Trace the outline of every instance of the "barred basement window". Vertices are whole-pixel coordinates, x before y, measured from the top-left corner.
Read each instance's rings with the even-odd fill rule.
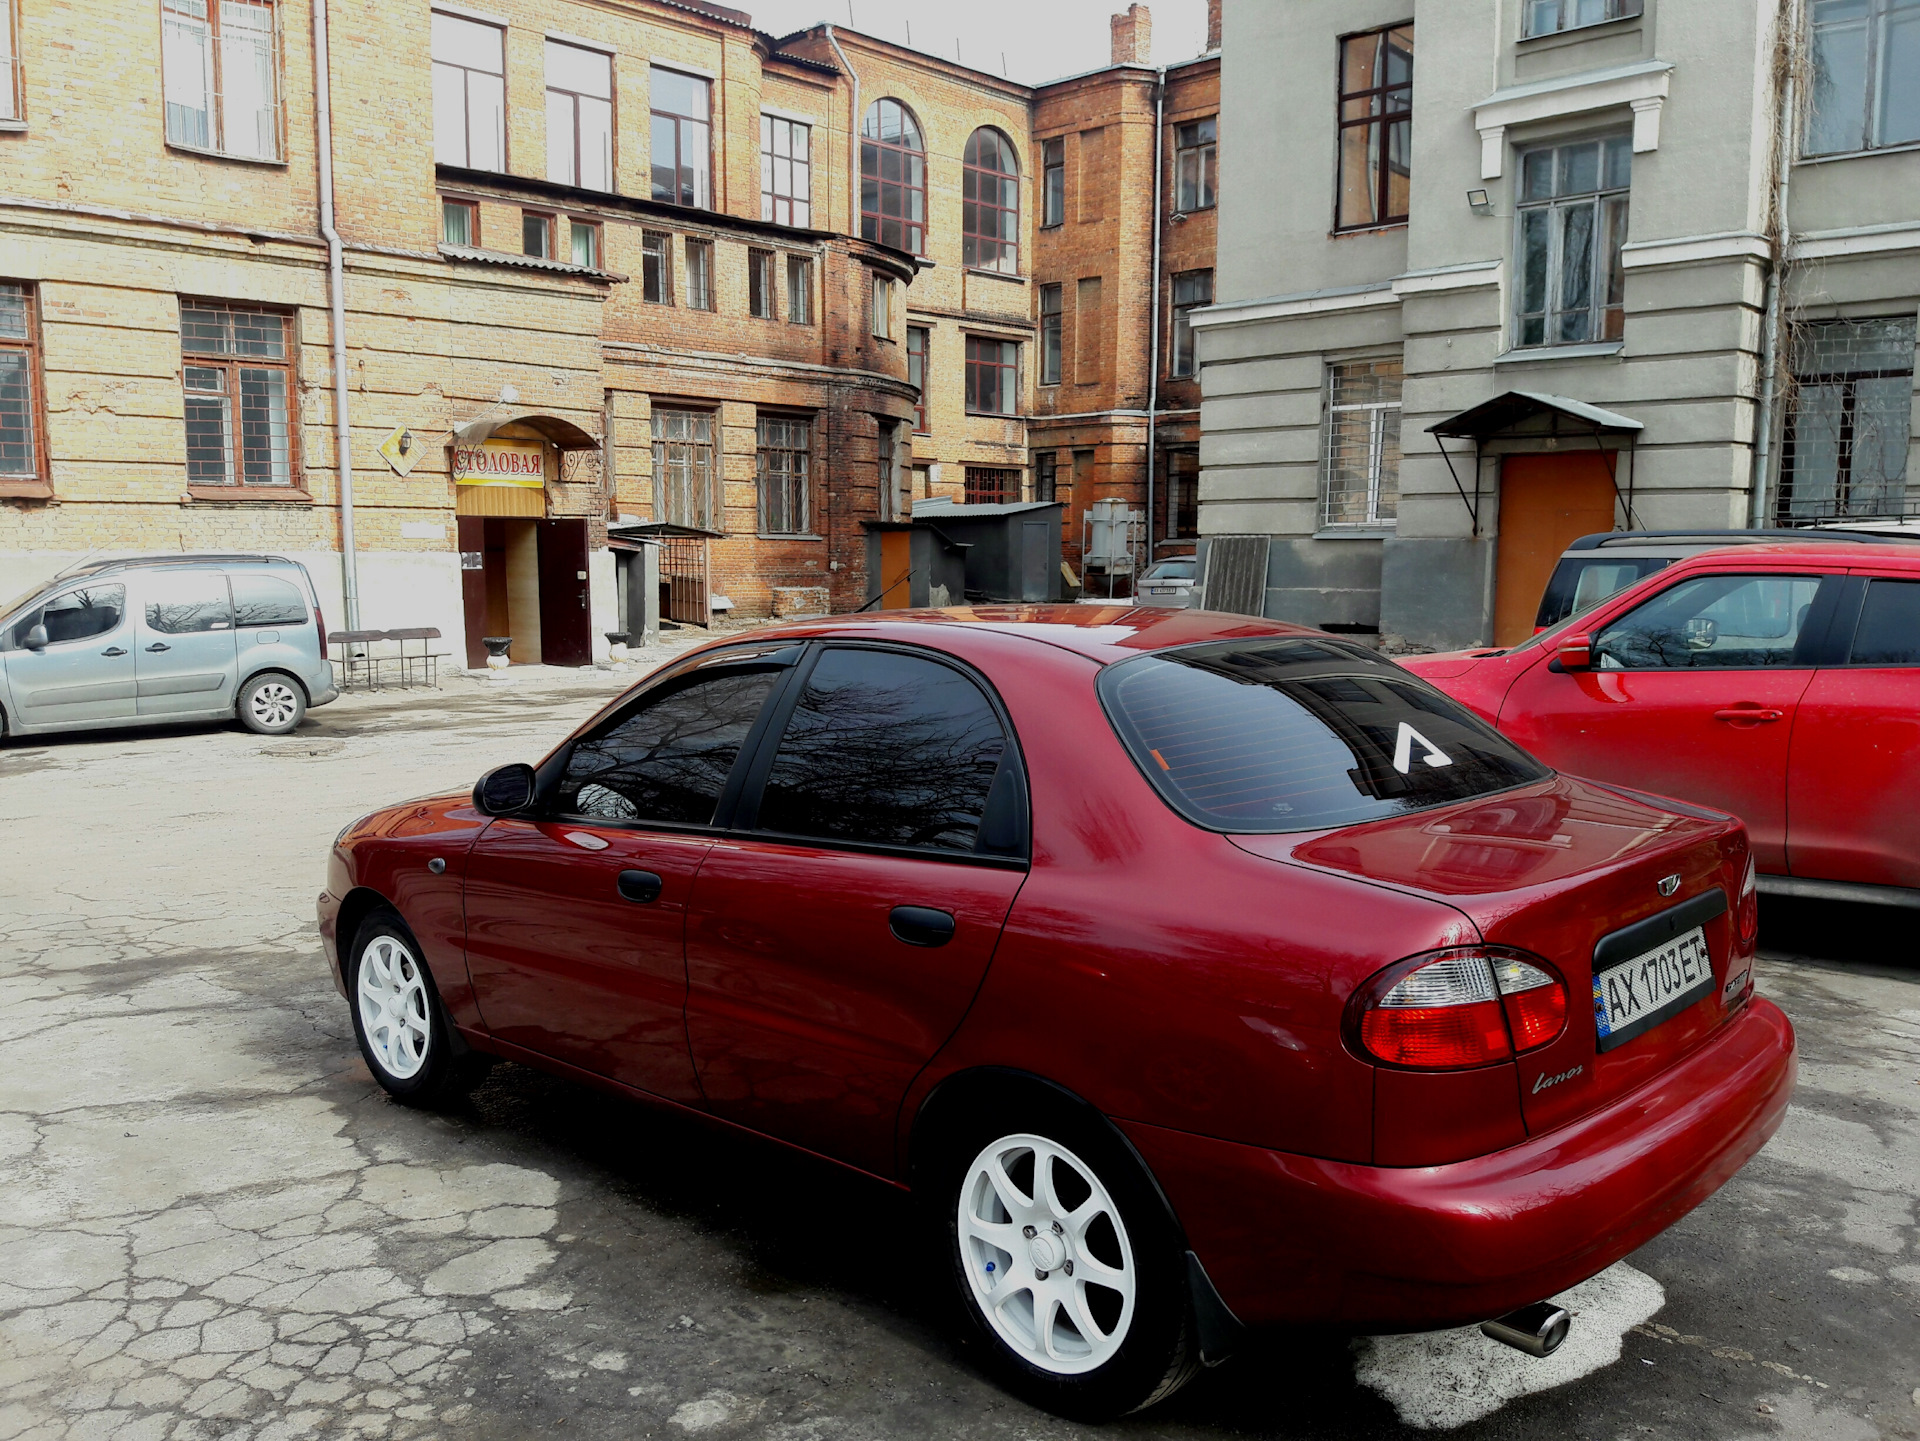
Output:
[[[1329,526],[1379,524],[1394,519],[1397,508],[1403,361],[1398,357],[1329,364],[1327,372],[1327,404],[1324,523]]]
[[[1914,513],[1906,492],[1916,340],[1916,319],[1908,317],[1812,322],[1801,327],[1793,346],[1791,363],[1795,387],[1783,445],[1778,518],[1783,525],[1839,517],[1894,517]]]
[[[162,0],[162,59],[167,142],[171,144],[261,160],[280,160],[277,11],[273,0]]]
[[[761,117],[761,174],[762,220],[791,226],[808,227],[811,223],[810,196],[810,125],[763,113]]]
[[[757,465],[760,531],[765,534],[806,534],[809,529],[809,485],[810,422],[803,418],[787,418],[764,415],[758,418]]]
[[[491,171],[506,169],[504,65],[504,29],[437,11],[433,13],[431,31],[435,164]]]
[[[654,517],[657,521],[704,529],[718,529],[713,524],[713,502],[715,418],[713,412],[655,409],[651,416],[654,481]]]
[[[964,504],[1002,504],[1019,502],[1022,473],[1017,469],[968,466],[965,471]]]
[[[181,301],[181,332],[188,483],[203,486],[286,486],[292,483],[293,444],[289,405],[292,388],[288,316],[253,307],[212,302]]]
[[[32,286],[0,282],[0,479],[40,479],[43,475],[39,383],[38,337]]]

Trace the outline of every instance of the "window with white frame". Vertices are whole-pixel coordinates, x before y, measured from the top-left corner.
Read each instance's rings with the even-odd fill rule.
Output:
[[[557,183],[608,192],[613,189],[613,157],[614,116],[612,100],[612,58],[598,51],[550,39],[545,43],[548,179]]]
[[[1526,0],[1523,12],[1523,37],[1530,37],[1559,32],[1639,16],[1643,8],[1643,0]]]
[[[761,176],[762,220],[800,227],[810,227],[810,125],[764,113],[761,117]]]
[[[1516,346],[1525,347],[1619,340],[1624,334],[1624,271],[1621,252],[1627,234],[1631,152],[1629,135],[1530,150],[1521,157],[1517,207],[1519,274],[1516,289]]]
[[[1807,154],[1843,153],[1920,141],[1920,0],[1811,0],[1810,13],[1812,52],[1812,95],[1805,136]]]
[[[167,142],[171,144],[252,159],[281,159],[278,82],[277,7],[273,0],[162,0],[162,62]]]
[[[1388,524],[1397,512],[1403,360],[1395,357],[1329,363],[1327,373],[1323,517],[1327,526]]]
[[[487,171],[505,170],[504,30],[496,26],[436,11],[432,15],[432,77],[435,125],[435,163]]]
[[[15,32],[16,20],[14,0],[0,0],[0,120],[17,121],[23,118],[23,106],[20,90],[17,58],[18,50]]]

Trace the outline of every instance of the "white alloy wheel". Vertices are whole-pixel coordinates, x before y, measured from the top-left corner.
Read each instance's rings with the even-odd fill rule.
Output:
[[[291,685],[278,679],[269,679],[253,687],[245,701],[249,715],[258,729],[269,731],[279,730],[290,725],[298,714],[300,702]]]
[[[421,965],[402,941],[391,935],[377,934],[369,940],[360,957],[357,985],[359,1013],[368,1048],[380,1066],[395,1080],[407,1080],[419,1072],[426,1060],[430,1040],[431,1006]]]
[[[974,1300],[993,1330],[1022,1360],[1043,1371],[1062,1376],[1090,1373],[1111,1359],[1126,1340],[1134,1315],[1138,1274],[1132,1248],[1117,1206],[1096,1172],[1072,1152],[1045,1137],[1016,1134],[998,1139],[982,1150],[967,1169],[959,1200],[958,1242]]]

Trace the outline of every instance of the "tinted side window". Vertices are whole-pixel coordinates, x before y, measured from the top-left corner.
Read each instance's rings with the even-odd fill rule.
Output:
[[[238,627],[259,626],[290,626],[304,624],[308,618],[306,602],[298,589],[288,582],[269,576],[242,573],[229,576],[233,591],[235,623]]]
[[[974,851],[995,778],[1008,745],[999,719],[979,687],[957,670],[937,662],[891,652],[829,648],[815,665],[784,733],[765,786],[758,817],[759,828],[795,836],[965,852]]]
[[[611,820],[708,824],[743,743],[781,672],[772,669],[690,677],[640,699],[636,707],[575,745],[558,792],[558,809],[565,814]]]
[[[1772,575],[1714,575],[1684,581],[1644,602],[1608,626],[1594,641],[1595,666],[1602,669],[1734,669],[1787,667],[1811,662],[1796,659],[1799,640],[1821,581],[1816,577]]]
[[[1920,582],[1874,579],[1869,583],[1853,641],[1849,663],[1862,666],[1897,666],[1920,665]]]
[[[91,586],[63,593],[22,618],[13,627],[9,637],[10,649],[20,649],[27,634],[36,626],[45,626],[50,644],[85,640],[111,633],[120,626],[125,612],[125,589],[122,584]]]
[[[231,629],[233,618],[226,578],[222,572],[154,572],[143,579],[142,588],[146,596],[145,617],[148,629],[165,634],[198,633]]]

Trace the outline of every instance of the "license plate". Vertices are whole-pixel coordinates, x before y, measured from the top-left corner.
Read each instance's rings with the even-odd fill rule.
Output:
[[[1595,973],[1592,988],[1598,1051],[1605,1052],[1653,1028],[1714,990],[1711,961],[1703,929],[1697,927],[1637,957]]]

